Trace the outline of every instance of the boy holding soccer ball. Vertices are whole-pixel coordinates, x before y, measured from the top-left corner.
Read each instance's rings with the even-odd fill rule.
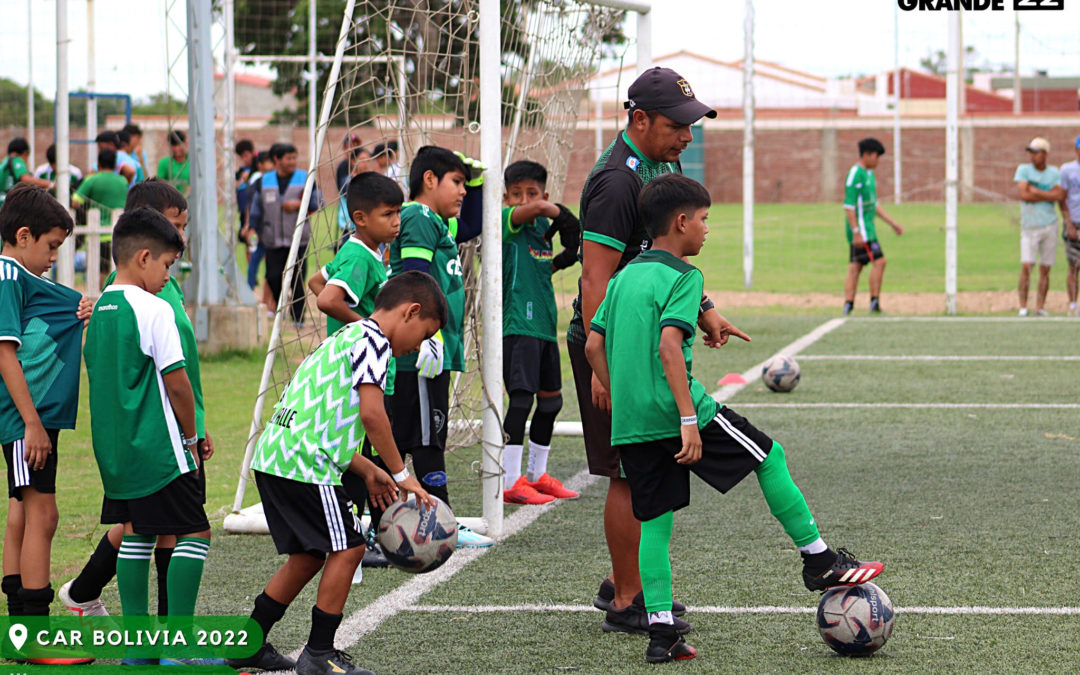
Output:
[[[420,502],[434,508],[433,500],[406,468],[395,443],[383,398],[391,357],[412,353],[447,323],[447,303],[441,289],[429,275],[411,271],[389,280],[376,297],[370,317],[346,325],[327,339],[301,363],[283,393],[259,439],[251,465],[277,552],[290,556],[255,600],[251,618],[262,628],[264,643],[252,657],[227,661],[231,667],[270,670],[296,669],[300,673],[367,673],[334,647],[334,639],[356,568],[364,557],[365,545],[359,517],[353,513],[353,502],[342,486],[342,473],[348,470],[363,477],[372,502],[383,509],[394,501],[399,489],[415,494]],[[307,643],[297,662],[279,654],[265,638],[296,596],[322,570]],[[381,470],[357,451],[366,436],[392,473]]]
[[[691,349],[704,287],[702,272],[683,260],[700,252],[708,230],[705,220],[711,200],[707,191],[697,182],[678,174],[665,174],[646,185],[637,200],[640,218],[654,244],[633,260],[609,284],[606,295],[592,322],[586,350],[591,367],[611,396],[612,446],[617,446],[630,487],[634,516],[641,521],[639,563],[651,639],[645,657],[653,663],[694,658],[696,652],[678,633],[673,617],[669,549],[674,511],[689,504],[689,475],[691,471],[723,493],[754,472],[770,509],[802,554],[804,584],[810,591],[869,581],[883,570],[882,562],[859,562],[844,549],[833,551],[823,542],[807,503],[789,475],[782,446],[730,409],[715,402],[691,373]]]

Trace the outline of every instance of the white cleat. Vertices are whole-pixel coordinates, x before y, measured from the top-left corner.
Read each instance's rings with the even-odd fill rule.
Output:
[[[70,595],[70,588],[74,580],[70,580],[61,586],[58,593],[61,601],[71,613],[77,616],[109,616],[109,613],[100,597],[86,602],[75,602]]]

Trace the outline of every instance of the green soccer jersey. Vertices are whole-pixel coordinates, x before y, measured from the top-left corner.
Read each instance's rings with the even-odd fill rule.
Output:
[[[21,157],[10,155],[0,162],[0,205],[2,205],[6,197],[7,193],[29,170],[25,162]]]
[[[17,343],[17,354],[31,397],[45,429],[74,429],[78,400],[82,322],[76,315],[80,293],[33,274],[12,258],[0,254],[0,340]],[[0,443],[6,444],[22,438],[25,433],[24,423],[2,378],[0,378]]]
[[[190,158],[186,158],[183,162],[178,162],[170,155],[162,158],[159,162],[157,170],[157,178],[165,180],[177,188],[180,192],[186,196],[190,194]]]
[[[675,326],[684,332],[683,353],[691,396],[697,411],[699,428],[708,424],[716,415],[719,405],[707,393],[704,386],[691,375],[693,338],[704,286],[703,275],[698,269],[667,252],[650,250],[640,254],[610,281],[605,298],[591,324],[591,329],[604,335],[610,378],[612,402],[612,445],[627,444],[681,436],[680,414],[663,369],[659,355],[660,333],[665,326]]]
[[[877,241],[876,229],[874,220],[876,211],[876,181],[874,172],[864,168],[857,163],[850,168],[846,181],[844,208],[854,210],[856,223],[865,242]],[[853,234],[845,215],[845,231],[849,245],[853,240]]]
[[[170,276],[169,280],[157,296],[169,303],[173,310],[176,324],[179,333],[185,361],[185,367],[194,393],[197,435],[201,439],[205,439],[205,409],[201,378],[198,348],[193,325],[185,309],[185,299],[181,286],[175,278]],[[116,274],[114,270],[106,279],[106,286],[111,285],[115,279]]]
[[[430,272],[446,296],[448,307],[448,322],[441,330],[444,346],[444,366],[447,371],[464,371],[464,352],[463,345],[465,294],[461,265],[458,255],[458,248],[453,235],[442,218],[426,205],[414,202],[404,204],[401,214],[400,234],[390,245],[390,277],[396,276],[404,271],[404,258],[419,258],[430,262]],[[397,369],[405,372],[416,372],[416,353],[398,358]]]
[[[370,383],[385,388],[391,349],[390,343],[375,320],[364,319],[347,325],[327,339],[301,363],[275,406],[274,413],[258,440],[251,466],[254,470],[299,482],[323,485],[341,485],[341,474],[347,470],[354,454],[360,451],[366,434],[360,419],[359,386]]]
[[[186,365],[174,309],[165,301],[135,286],[114,284],[106,287],[95,305],[88,329],[84,352],[89,383],[92,441],[106,496],[112,499],[134,499],[153,494],[181,475],[197,469],[192,454],[182,443],[182,432],[166,392],[163,376]]]
[[[345,243],[332,260],[321,271],[327,285],[334,285],[343,289],[347,304],[362,317],[370,317],[374,309],[375,298],[387,278],[386,266],[380,253],[367,247],[361,240],[352,235]],[[392,396],[394,392],[393,384],[396,371],[396,360],[391,356],[386,389],[386,396]],[[346,325],[334,318],[327,316],[327,335],[330,336]]]
[[[512,221],[513,208],[503,208],[503,334],[528,336],[554,342],[556,338],[557,310],[551,277],[553,272],[552,263],[553,253],[551,241],[544,237],[550,224],[546,218],[540,217],[534,222],[515,226]]]

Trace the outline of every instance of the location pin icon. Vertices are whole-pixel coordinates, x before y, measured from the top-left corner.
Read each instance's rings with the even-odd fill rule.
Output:
[[[16,623],[9,628],[9,639],[17,650],[21,650],[28,636],[28,632],[25,625]]]

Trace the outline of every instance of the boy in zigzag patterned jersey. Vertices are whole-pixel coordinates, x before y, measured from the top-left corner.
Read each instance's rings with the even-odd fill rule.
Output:
[[[251,464],[276,550],[289,558],[255,600],[252,615],[266,636],[301,590],[323,569],[306,646],[297,663],[279,654],[267,640],[252,657],[228,661],[232,667],[307,672],[369,672],[354,666],[346,655],[334,649],[334,639],[355,571],[364,556],[365,543],[359,517],[354,514],[352,499],[342,486],[342,474],[348,470],[362,477],[371,501],[385,510],[401,490],[413,493],[425,504],[435,504],[416,478],[410,475],[394,440],[383,397],[391,357],[410,354],[447,323],[447,301],[432,276],[419,272],[408,272],[389,280],[376,297],[370,317],[346,325],[327,339],[301,363],[285,389],[259,439]],[[391,473],[379,468],[359,452],[367,438]]]

